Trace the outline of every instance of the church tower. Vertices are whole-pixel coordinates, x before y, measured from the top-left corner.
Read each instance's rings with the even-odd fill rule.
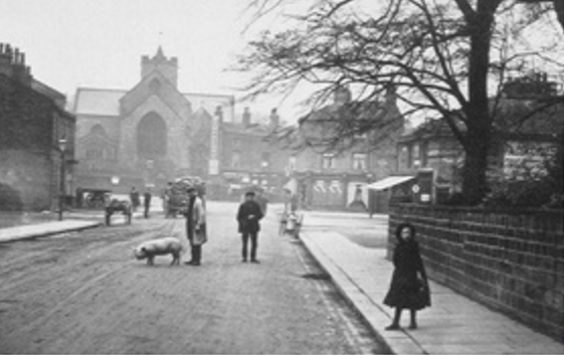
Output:
[[[141,78],[143,78],[152,72],[152,71],[157,70],[177,89],[178,69],[178,62],[176,57],[172,57],[168,60],[163,53],[161,46],[159,46],[156,54],[151,58],[147,56],[142,56],[141,61]]]

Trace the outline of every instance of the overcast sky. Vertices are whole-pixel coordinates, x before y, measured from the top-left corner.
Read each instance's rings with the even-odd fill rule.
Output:
[[[202,92],[241,95],[232,88],[241,83],[241,77],[224,70],[234,63],[235,57],[252,37],[253,32],[242,33],[249,20],[250,13],[245,11],[247,0],[0,0],[0,41],[17,47],[26,54],[26,63],[30,65],[34,77],[71,97],[78,87],[93,87],[127,89],[132,88],[140,79],[140,59],[142,55],[154,55],[160,44],[166,56],[177,56],[179,63],[179,89],[183,92]],[[236,105],[236,113],[240,114],[244,106],[249,105],[252,111],[268,113],[271,107],[279,105],[279,97],[254,103]],[[284,120],[295,121],[296,110],[293,103],[288,102],[278,109]]]
[[[177,56],[179,63],[179,89],[183,92],[234,94],[237,99],[242,94],[233,89],[242,85],[244,78],[239,75],[225,70],[235,63],[235,56],[243,50],[247,42],[259,31],[266,28],[276,30],[285,26],[284,17],[274,14],[251,27],[251,31],[243,32],[249,22],[251,11],[245,11],[249,0],[0,0],[0,41],[17,47],[26,54],[26,63],[31,66],[34,77],[73,98],[77,87],[89,87],[131,89],[140,79],[140,60],[142,55],[154,55],[160,44],[166,56]],[[294,122],[306,109],[298,107],[298,102],[304,98],[306,92],[298,92],[282,103],[280,97],[264,97],[254,103],[236,103],[236,116],[240,115],[245,105],[249,106],[256,117],[261,113],[266,116],[272,107],[277,107],[283,121]],[[362,9],[374,14],[381,3],[374,0],[360,0],[354,3],[361,4]],[[281,11],[296,13],[307,9],[308,0],[290,1],[299,5]],[[542,42],[543,35],[533,36],[534,42]],[[546,28],[541,27],[536,33],[544,33]]]

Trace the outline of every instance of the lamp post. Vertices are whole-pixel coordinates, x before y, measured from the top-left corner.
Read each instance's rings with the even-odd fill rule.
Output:
[[[58,220],[61,221],[63,220],[63,209],[65,193],[65,153],[66,145],[67,141],[65,137],[59,139],[58,144],[59,146],[59,150],[61,154],[60,173],[60,180],[59,203],[59,211]]]

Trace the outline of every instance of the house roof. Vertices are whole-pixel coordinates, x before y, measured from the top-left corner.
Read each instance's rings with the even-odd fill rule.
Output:
[[[80,115],[89,115],[112,116],[118,117],[120,114],[120,99],[127,94],[129,90],[113,89],[91,88],[78,88],[76,96],[74,110],[75,114]],[[201,108],[209,112],[214,113],[217,106],[232,106],[235,98],[231,95],[224,95],[201,93],[181,93],[185,98],[192,103],[192,108],[196,111]],[[224,120],[232,121],[233,117],[232,110],[223,110]]]
[[[499,110],[496,115],[492,128],[492,133],[500,136],[523,137],[535,138],[533,137],[545,137],[560,133],[564,125],[564,103],[554,103],[543,108],[543,102],[538,102],[531,100],[504,99],[499,105]],[[432,137],[455,137],[444,119],[431,119],[419,126],[414,130],[405,135],[400,138],[401,141],[406,142],[416,139]],[[459,121],[459,129],[465,133],[466,127]]]
[[[268,135],[273,131],[269,126],[255,123],[245,127],[242,123],[224,122],[222,125],[222,129],[227,132],[232,133],[245,135],[264,136]]]
[[[120,104],[119,100],[127,93],[127,90],[98,89],[94,88],[78,88],[75,100],[75,105],[74,110],[76,115],[90,115],[113,116],[119,116]]]
[[[18,81],[0,72],[0,80],[5,80],[10,83],[26,90],[31,94],[40,99],[50,103],[56,112],[60,114],[64,118],[68,120],[75,121],[76,117],[71,113],[67,111],[61,106],[57,104],[56,100],[52,97],[47,95],[46,91],[39,91],[35,89],[31,86],[24,85]]]

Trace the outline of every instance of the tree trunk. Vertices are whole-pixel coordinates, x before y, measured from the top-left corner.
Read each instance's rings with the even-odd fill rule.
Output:
[[[486,177],[488,148],[490,143],[490,135],[492,123],[488,102],[487,82],[488,76],[490,43],[492,26],[497,0],[479,0],[476,13],[470,24],[472,32],[471,37],[471,47],[469,59],[469,101],[465,111],[467,122],[467,130],[463,144],[466,154],[463,172],[462,192],[466,203],[474,205],[480,202],[486,193],[487,186]]]
[[[554,0],[553,3],[557,18],[564,32],[564,0]]]
[[[475,205],[481,202],[487,190],[486,174],[488,162],[487,158],[489,143],[489,131],[484,131],[480,134],[478,130],[474,132],[468,132],[467,137],[473,141],[465,150],[466,155],[463,170],[463,174],[462,189],[465,202],[470,205]]]

